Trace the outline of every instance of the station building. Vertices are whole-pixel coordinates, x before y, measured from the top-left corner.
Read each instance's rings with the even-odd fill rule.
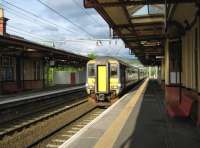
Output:
[[[58,87],[62,85],[67,86],[76,85],[85,83],[85,80],[81,79],[81,74],[83,74],[87,71],[85,69],[87,61],[89,60],[89,58],[62,50],[51,47],[46,46],[30,41],[18,36],[11,35],[6,32],[6,26],[8,19],[4,17],[2,8],[0,11],[0,94],[21,92],[27,90],[35,90],[47,88],[53,86]],[[71,71],[64,75],[62,74],[65,69],[71,67],[76,70]],[[59,79],[55,76],[60,74],[62,75],[61,80],[56,80]],[[60,83],[62,80],[62,84]]]
[[[113,31],[113,38],[121,38],[129,49],[131,50],[131,53],[135,54],[142,63],[147,66],[158,66],[158,80],[165,92],[166,105],[168,114],[172,117],[187,117],[191,116],[196,122],[200,126],[200,0],[139,0],[135,1],[115,0],[84,0],[84,4],[86,8],[95,8],[96,10],[108,24]]]

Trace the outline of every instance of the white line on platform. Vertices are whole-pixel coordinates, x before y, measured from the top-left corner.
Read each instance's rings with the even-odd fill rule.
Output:
[[[69,145],[73,142],[79,137],[86,131],[94,124],[97,122],[103,117],[111,111],[109,110],[111,110],[119,103],[131,93],[129,93],[125,95],[118,100],[111,106],[103,112],[93,120],[84,127],[81,129],[75,134],[66,141],[61,145],[60,144],[59,148],[65,148],[69,147]]]

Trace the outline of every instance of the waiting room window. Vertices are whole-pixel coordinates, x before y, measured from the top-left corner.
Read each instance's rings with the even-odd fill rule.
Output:
[[[41,78],[41,63],[39,61],[35,61],[34,64],[34,80],[40,80]]]
[[[169,44],[169,76],[170,84],[180,84],[180,81],[181,77],[180,79],[181,65],[181,42],[180,40],[176,40],[174,41],[170,41]]]
[[[1,81],[14,81],[14,70],[15,62],[15,58],[10,56],[3,56],[1,57],[0,58],[0,63],[1,77],[2,75]]]

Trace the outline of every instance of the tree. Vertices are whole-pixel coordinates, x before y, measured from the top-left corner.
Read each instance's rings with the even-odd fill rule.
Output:
[[[89,53],[88,56],[90,59],[95,59],[97,56],[93,53]]]

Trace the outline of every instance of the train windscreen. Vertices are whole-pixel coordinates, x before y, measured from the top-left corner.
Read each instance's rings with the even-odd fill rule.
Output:
[[[93,64],[88,64],[88,77],[94,77],[95,75],[95,65]]]
[[[118,68],[117,64],[111,64],[110,67],[110,77],[112,77],[113,78],[118,76]]]

